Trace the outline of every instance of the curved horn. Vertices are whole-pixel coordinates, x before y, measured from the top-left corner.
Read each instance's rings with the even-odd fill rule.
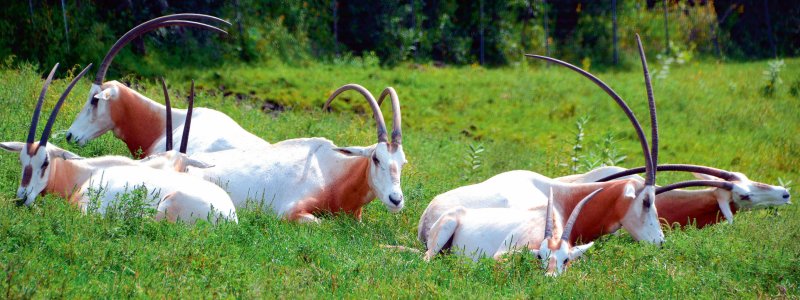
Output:
[[[598,193],[604,189],[601,188],[594,191],[582,199],[573,210],[569,217],[569,218],[564,228],[561,239],[564,241],[569,241],[570,239],[572,229],[583,206],[589,201]]]
[[[194,89],[194,79],[191,82],[191,88],[189,98],[189,104],[185,120],[183,134],[181,139],[181,143],[179,151],[185,154],[188,146],[188,140],[190,129],[195,94]]]
[[[328,110],[329,106],[333,99],[343,92],[349,90],[353,90],[357,91],[363,95],[369,104],[373,112],[373,116],[376,122],[378,142],[387,142],[387,132],[384,118],[377,102],[372,94],[367,89],[360,85],[356,84],[346,84],[332,93],[327,100],[323,108],[324,112]]]
[[[378,99],[378,106],[380,106],[387,95],[389,95],[391,100],[392,109],[393,115],[393,128],[391,137],[393,143],[402,144],[401,114],[399,98],[395,90],[391,87],[386,87],[382,92]]]
[[[716,177],[728,181],[734,180],[738,178],[735,174],[727,171],[705,166],[682,164],[665,164],[663,165],[658,165],[656,168],[657,171],[672,171],[691,172],[704,174]],[[638,167],[619,172],[605,177],[596,182],[604,182],[631,175],[645,172],[645,167]]]
[[[639,34],[636,34],[637,43],[641,61],[647,94],[650,118],[651,118],[651,159],[653,166],[657,166],[658,162],[658,128],[656,108],[649,70],[648,69],[646,58]],[[655,180],[656,174],[656,170],[651,167],[652,176]]]
[[[551,186],[548,200],[548,204],[546,212],[546,224],[544,232],[544,239],[546,240],[552,238],[553,234],[552,235],[553,221],[553,191]]]
[[[711,180],[690,180],[692,181],[687,181],[673,184],[657,188],[655,193],[658,194],[662,193],[676,189],[688,187],[715,187],[727,190],[729,191],[733,189],[733,184],[728,182]]]
[[[44,129],[39,143],[39,147],[46,146],[53,125],[60,109],[69,94],[73,88],[81,78],[85,75],[87,71],[91,68],[92,64],[91,63],[86,67],[76,76],[73,79],[62,94],[52,111]]]
[[[102,62],[95,78],[94,84],[101,85],[105,78],[106,73],[111,63],[118,52],[134,39],[148,32],[162,27],[171,26],[189,26],[212,30],[227,34],[225,31],[213,26],[201,23],[186,21],[184,19],[192,20],[215,21],[231,25],[228,21],[212,16],[200,14],[183,13],[185,14],[176,14],[164,16],[147,21],[137,26],[130,30],[117,40],[113,46],[109,50]]]
[[[635,129],[643,151],[645,160],[645,165],[647,169],[647,177],[645,183],[647,185],[654,185],[656,179],[652,176],[656,173],[650,169],[653,167],[649,147],[644,133],[640,124],[629,107],[619,95],[605,83],[593,75],[569,63],[553,58],[539,55],[525,54],[526,57],[535,58],[555,63],[568,68],[584,76],[606,92],[620,107],[623,110]]]
[[[166,109],[166,146],[165,151],[169,151],[173,149],[172,121],[171,104],[167,88],[163,77],[160,78],[161,82],[162,88],[164,94]]]
[[[49,74],[43,86],[38,99],[36,107],[34,111],[30,126],[30,127],[26,142],[30,145],[34,142],[35,136],[36,131],[42,107],[47,90],[54,76],[54,74],[58,67],[60,63],[56,63]]]

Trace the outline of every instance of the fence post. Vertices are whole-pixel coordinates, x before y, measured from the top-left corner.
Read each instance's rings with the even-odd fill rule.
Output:
[[[332,0],[333,20],[333,28],[334,32],[333,36],[334,40],[334,48],[336,56],[339,56],[338,35],[338,18],[337,13],[338,5],[337,0]]]
[[[770,43],[773,58],[777,58],[777,50],[776,43],[771,24],[771,21],[768,6],[767,0],[763,0],[764,11],[768,34],[768,38]]]
[[[484,16],[483,9],[483,0],[479,0],[479,8],[480,12],[479,17],[479,23],[480,47],[480,65],[484,65],[485,62],[484,57],[484,20],[483,14]]]
[[[67,48],[67,52],[70,52],[69,33],[69,31],[67,21],[66,11],[65,0],[61,0],[62,9],[62,13],[65,30],[65,39]]]
[[[666,42],[665,46],[666,50],[666,54],[669,55],[670,53],[670,41],[669,37],[668,20],[668,0],[663,0],[664,10],[664,22],[665,34]]]
[[[32,26],[35,28],[34,13],[32,0],[29,0],[29,8],[31,19]]]
[[[544,37],[545,55],[547,56],[551,56],[549,46],[549,41],[548,34],[549,36],[548,25],[548,20],[547,7],[546,0],[542,0],[543,23],[544,27]],[[546,67],[549,67],[550,63],[548,63],[550,62],[546,63]]]
[[[618,65],[618,37],[617,18],[617,14],[616,10],[617,6],[617,0],[612,0],[612,12],[613,34],[613,61],[614,65]]]

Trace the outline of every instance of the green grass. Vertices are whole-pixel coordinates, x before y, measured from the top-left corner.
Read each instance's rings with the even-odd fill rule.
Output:
[[[435,195],[512,169],[528,169],[554,177],[568,174],[574,123],[580,117],[589,115],[584,146],[592,151],[606,132],[618,135],[617,150],[628,156],[623,166],[640,166],[643,161],[633,131],[621,111],[599,89],[572,72],[558,67],[489,69],[467,67],[439,69],[427,66],[405,66],[387,70],[368,66],[311,65],[304,68],[235,66],[212,70],[178,70],[166,75],[175,99],[186,94],[189,78],[195,78],[200,89],[197,104],[226,112],[248,130],[272,142],[295,137],[324,136],[341,146],[374,144],[374,128],[361,97],[353,93],[335,102],[333,115],[319,110],[329,93],[344,83],[357,82],[377,93],[385,86],[395,86],[403,104],[404,146],[409,162],[402,178],[407,207],[399,214],[390,214],[377,200],[367,206],[362,223],[345,216],[325,217],[321,225],[296,225],[257,211],[240,211],[240,223],[216,226],[157,223],[147,219],[115,220],[82,214],[56,197],[48,196],[29,209],[11,204],[21,174],[16,154],[0,153],[0,295],[14,297],[242,297],[419,297],[512,298],[554,296],[582,298],[661,297],[745,298],[800,295],[800,219],[797,205],[738,213],[734,225],[720,224],[708,228],[666,231],[667,242],[662,248],[636,243],[626,234],[603,238],[559,279],[545,278],[537,263],[530,255],[517,255],[502,263],[487,259],[474,264],[457,257],[439,257],[427,264],[416,254],[383,249],[382,243],[421,247],[416,240],[416,227],[420,214]],[[782,76],[786,83],[772,99],[760,96],[765,63],[729,64],[697,63],[672,70],[668,78],[654,82],[661,132],[660,163],[697,163],[743,172],[755,180],[777,185],[778,178],[800,182],[800,100],[788,92],[790,84],[800,80],[800,60],[788,60]],[[0,70],[0,100],[3,104],[1,140],[24,140],[33,106],[41,86],[40,74],[24,68]],[[79,149],[65,143],[62,135],[84,103],[89,84],[83,81],[63,107],[50,141],[85,156],[128,153],[124,145],[108,134]],[[597,74],[629,101],[647,127],[645,92],[640,71]],[[483,144],[482,165],[473,171],[463,162],[471,145]],[[52,87],[43,111],[47,114],[67,82],[59,79]],[[161,99],[160,86],[144,80],[137,88],[155,99]],[[289,107],[285,112],[264,114],[259,107],[266,100]],[[662,185],[691,176],[663,173],[658,180]],[[392,115],[384,108],[388,123]]]

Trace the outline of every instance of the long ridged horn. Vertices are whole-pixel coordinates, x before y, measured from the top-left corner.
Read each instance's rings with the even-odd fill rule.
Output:
[[[43,86],[38,99],[36,107],[33,114],[28,135],[26,141],[29,145],[33,143],[35,138],[36,131],[42,107],[47,90],[52,81],[54,74],[58,67],[60,63],[56,63],[49,74]]]
[[[565,224],[561,239],[564,241],[569,241],[570,239],[572,229],[583,206],[589,201],[594,198],[594,196],[604,189],[600,188],[591,193],[582,199],[573,210],[569,217],[567,223]]]
[[[733,184],[728,182],[723,181],[707,180],[690,180],[661,187],[657,188],[655,193],[658,194],[662,193],[676,189],[690,187],[715,187],[727,190],[729,191],[733,189]]]
[[[645,184],[652,186],[655,184],[655,179],[653,176],[655,172],[651,170],[653,165],[648,144],[644,133],[639,122],[638,121],[630,108],[622,98],[612,89],[605,83],[593,75],[569,63],[553,58],[539,55],[525,54],[525,56],[555,63],[570,69],[584,76],[606,92],[620,107],[625,113],[632,124],[638,136],[645,158],[645,165],[647,168],[647,174]]]
[[[388,142],[387,137],[387,131],[383,115],[377,102],[374,97],[367,89],[360,85],[356,84],[346,84],[335,91],[328,97],[322,111],[327,111],[332,100],[336,98],[341,93],[348,90],[353,90],[357,91],[363,95],[369,104],[373,112],[373,116],[376,123],[378,142]]]
[[[69,94],[73,88],[81,78],[85,75],[87,71],[91,68],[92,64],[91,63],[86,67],[76,76],[73,79],[62,94],[51,113],[47,123],[43,131],[39,144],[39,147],[46,146],[53,125],[60,109]]]
[[[188,140],[190,129],[193,108],[195,95],[195,90],[194,88],[195,84],[193,79],[191,82],[191,88],[189,98],[189,107],[188,105],[187,113],[184,124],[184,128],[180,148],[180,152],[185,154],[188,146]]]
[[[729,181],[739,179],[734,173],[719,169],[705,166],[682,164],[665,164],[663,165],[658,165],[656,168],[657,171],[672,171],[689,172],[705,174]],[[616,173],[605,177],[596,182],[604,182],[631,175],[645,172],[645,167],[638,167]]]
[[[393,143],[402,144],[401,114],[399,98],[395,90],[391,87],[386,87],[382,92],[378,99],[378,105],[380,106],[387,95],[389,95],[391,100],[392,109],[393,115],[393,128],[391,137]]]
[[[645,54],[639,34],[636,34],[637,43],[641,61],[647,94],[650,118],[651,118],[651,159],[653,166],[657,166],[658,162],[658,126],[656,108],[650,74],[648,68]],[[653,172],[653,178],[655,178],[657,170],[651,167],[651,172]]]
[[[231,25],[228,21],[212,16],[201,14],[183,13],[164,16],[152,19],[136,26],[120,37],[110,49],[104,58],[96,75],[94,83],[98,85],[102,84],[105,78],[106,73],[111,63],[118,52],[134,39],[148,32],[162,27],[171,26],[189,26],[212,30],[222,33],[227,34],[227,32],[223,30],[213,26],[201,23],[186,21],[184,20],[199,20],[220,22]]]
[[[172,123],[172,119],[171,104],[167,88],[163,76],[160,79],[165,100],[166,110],[166,119],[165,117],[166,125],[166,146],[165,151],[169,151],[173,149],[173,142]]]
[[[552,187],[551,186],[549,193],[548,204],[546,212],[546,224],[544,232],[544,239],[546,240],[552,238],[553,234],[552,232],[554,220],[553,222],[553,200],[554,200]]]

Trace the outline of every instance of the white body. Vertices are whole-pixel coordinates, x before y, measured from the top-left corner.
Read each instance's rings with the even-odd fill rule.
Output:
[[[517,170],[502,173],[494,176],[481,183],[460,187],[436,196],[430,203],[420,218],[418,230],[418,238],[422,243],[427,245],[430,231],[435,221],[447,211],[456,207],[475,208],[511,208],[524,210],[547,205],[547,193],[552,187],[556,192],[555,209],[564,214],[561,202],[566,198],[575,198],[570,195],[574,189],[597,189],[604,184],[574,184],[561,182],[531,171]],[[621,218],[621,225],[630,231],[635,239],[658,243],[663,241],[663,233],[658,225],[658,218],[655,209],[643,211],[641,205],[632,204]],[[643,191],[644,185],[640,183],[635,186],[635,190],[626,190],[622,196],[633,197],[640,203],[645,195],[653,191]]]
[[[102,214],[124,194],[142,186],[150,193],[154,193],[148,205],[158,211],[156,219],[181,220],[191,223],[199,219],[207,219],[214,223],[221,219],[237,222],[235,207],[227,193],[214,184],[197,177],[167,169],[156,169],[125,157],[112,156],[84,159],[51,144],[38,148],[38,143],[30,144],[15,142],[2,142],[0,148],[7,151],[19,153],[23,172],[23,178],[16,195],[26,205],[31,205],[40,194],[45,193],[59,194],[86,212],[92,208]]]
[[[541,245],[546,219],[545,206],[534,209],[490,208],[469,209],[462,207],[457,207],[444,212],[440,218],[433,224],[432,228],[440,229],[434,231],[427,245],[429,257],[439,252],[448,241],[452,243],[451,248],[454,253],[468,257],[476,261],[483,257],[497,258],[508,252],[523,249],[537,249]],[[562,223],[561,219],[556,219],[556,223]]]
[[[95,95],[89,99],[70,127],[67,136],[68,140],[82,145],[110,130],[127,144],[132,154],[136,155],[140,147],[145,156],[164,151],[166,144],[166,134],[165,125],[166,107],[146,97],[116,81],[105,82],[102,87],[93,84],[89,95]],[[216,110],[205,108],[194,108],[192,116],[192,130],[188,142],[187,154],[218,151],[236,148],[247,148],[264,146],[270,144],[247,131],[227,115]],[[187,113],[186,109],[172,109],[172,129],[174,141],[180,141],[183,133],[184,121]]]
[[[366,148],[350,149],[364,151],[364,153],[345,154],[330,141],[323,138],[302,138],[284,141],[258,148],[238,149],[207,153],[199,153],[190,157],[213,166],[206,168],[188,168],[188,173],[216,183],[229,192],[236,207],[242,208],[251,203],[271,210],[279,216],[300,221],[318,221],[310,212],[318,208],[336,213],[340,210],[354,213],[360,219],[360,207],[378,196],[391,212],[396,212],[402,209],[403,205],[400,187],[400,169],[405,160],[401,149],[392,152],[387,150],[387,144],[381,143]],[[399,194],[400,203],[394,204],[388,200],[391,196]],[[302,213],[297,210],[304,205],[327,207],[306,207],[310,213]],[[369,157],[376,157],[380,162],[380,166],[375,166]],[[346,194],[334,199],[328,199],[338,192]]]
[[[236,210],[225,191],[214,185],[192,176],[185,174],[142,167],[130,166],[119,166],[96,170],[79,190],[81,195],[77,203],[81,210],[85,212],[93,205],[92,201],[98,201],[97,212],[105,214],[108,207],[116,202],[122,193],[130,192],[134,189],[142,187],[146,188],[149,193],[156,193],[149,205],[158,211],[156,219],[165,218],[173,222],[177,220],[192,223],[199,219],[205,219],[215,223],[220,220],[225,220],[237,222]],[[92,195],[96,195],[98,190],[106,192],[100,192],[97,199],[93,199]]]

